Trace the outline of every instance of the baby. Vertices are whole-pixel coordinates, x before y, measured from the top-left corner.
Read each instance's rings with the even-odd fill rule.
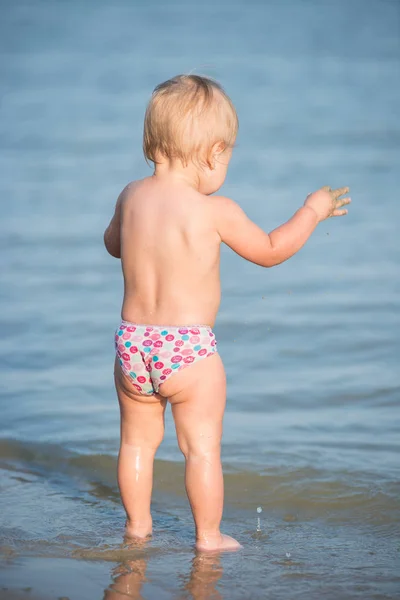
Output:
[[[283,262],[300,250],[320,222],[329,217],[345,215],[350,198],[339,199],[349,191],[345,187],[335,190],[325,187],[309,195],[304,203],[288,221],[268,234],[249,219],[237,203],[226,197],[213,195],[224,183],[238,129],[238,118],[233,104],[220,85],[213,80],[195,75],[180,75],[156,86],[145,114],[143,145],[145,157],[154,163],[154,175],[127,185],[118,198],[114,215],[104,234],[105,245],[110,255],[121,259],[124,281],[122,320],[116,332],[115,383],[121,411],[121,441],[118,462],[118,480],[122,501],[127,514],[126,532],[129,537],[144,538],[152,533],[151,500],[154,456],[164,434],[164,416],[167,400],[171,405],[179,446],[186,460],[185,484],[195,523],[197,549],[201,551],[235,550],[241,547],[236,540],[220,532],[224,495],[223,476],[220,456],[223,418],[226,400],[226,377],[212,329],[220,302],[219,266],[221,241],[242,257],[263,267],[271,267]]]

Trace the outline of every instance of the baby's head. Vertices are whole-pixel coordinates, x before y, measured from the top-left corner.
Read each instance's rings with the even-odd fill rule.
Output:
[[[157,86],[154,91],[146,111],[144,126],[143,147],[146,159],[158,164],[166,162],[179,164],[184,167],[194,164],[198,171],[203,193],[209,194],[217,190],[223,184],[238,129],[238,118],[232,102],[218,83],[208,78],[195,75],[179,75]]]

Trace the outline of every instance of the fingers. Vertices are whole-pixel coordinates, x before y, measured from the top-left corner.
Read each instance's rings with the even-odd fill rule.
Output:
[[[351,203],[351,198],[349,197],[347,197],[342,199],[336,200],[336,208],[339,208],[343,206],[347,205]]]
[[[335,208],[332,213],[331,216],[335,217],[338,216],[343,216],[349,213],[347,209],[342,209],[340,208],[351,203],[351,198],[349,197],[345,197],[347,198],[340,199],[335,201]],[[343,188],[334,191],[342,191],[342,193],[347,193],[341,190],[348,190],[348,188]]]
[[[335,209],[331,215],[332,217],[343,216],[349,213],[347,209]]]
[[[335,199],[336,199],[343,195],[348,193],[349,191],[349,187],[341,187],[343,188],[339,188],[332,191],[332,193]]]

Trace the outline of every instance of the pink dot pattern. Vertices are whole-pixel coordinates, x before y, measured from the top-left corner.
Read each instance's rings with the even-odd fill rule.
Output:
[[[122,321],[115,333],[115,348],[122,370],[131,382],[134,389],[142,395],[151,395],[159,391],[160,385],[166,381],[169,377],[197,361],[210,356],[217,352],[217,345],[214,333],[209,326],[173,326],[145,325]]]

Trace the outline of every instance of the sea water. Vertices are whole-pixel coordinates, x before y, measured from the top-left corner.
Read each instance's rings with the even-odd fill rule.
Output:
[[[133,2],[24,0],[3,5],[0,23],[0,160],[0,355],[1,407],[0,586],[0,598],[36,593],[39,598],[67,597],[82,600],[129,597],[150,599],[207,598],[234,600],[269,598],[395,598],[400,596],[399,401],[400,397],[399,284],[400,45],[399,40],[400,5],[394,1],[307,1]],[[155,84],[180,72],[205,73],[220,80],[238,107],[240,131],[223,194],[235,199],[260,226],[269,231],[291,216],[309,192],[323,185],[350,186],[353,201],[347,218],[324,221],[300,253],[277,268],[262,270],[223,248],[221,270],[223,298],[215,329],[228,378],[228,400],[224,428],[223,454],[226,494],[223,529],[244,544],[241,553],[207,557],[193,553],[193,524],[184,489],[183,460],[177,448],[171,416],[167,410],[165,439],[157,454],[153,500],[154,538],[146,546],[123,544],[124,517],[115,478],[120,418],[112,379],[114,329],[118,323],[122,289],[120,264],[105,253],[101,239],[119,192],[128,181],[151,173],[141,154],[142,121],[146,103]]]

